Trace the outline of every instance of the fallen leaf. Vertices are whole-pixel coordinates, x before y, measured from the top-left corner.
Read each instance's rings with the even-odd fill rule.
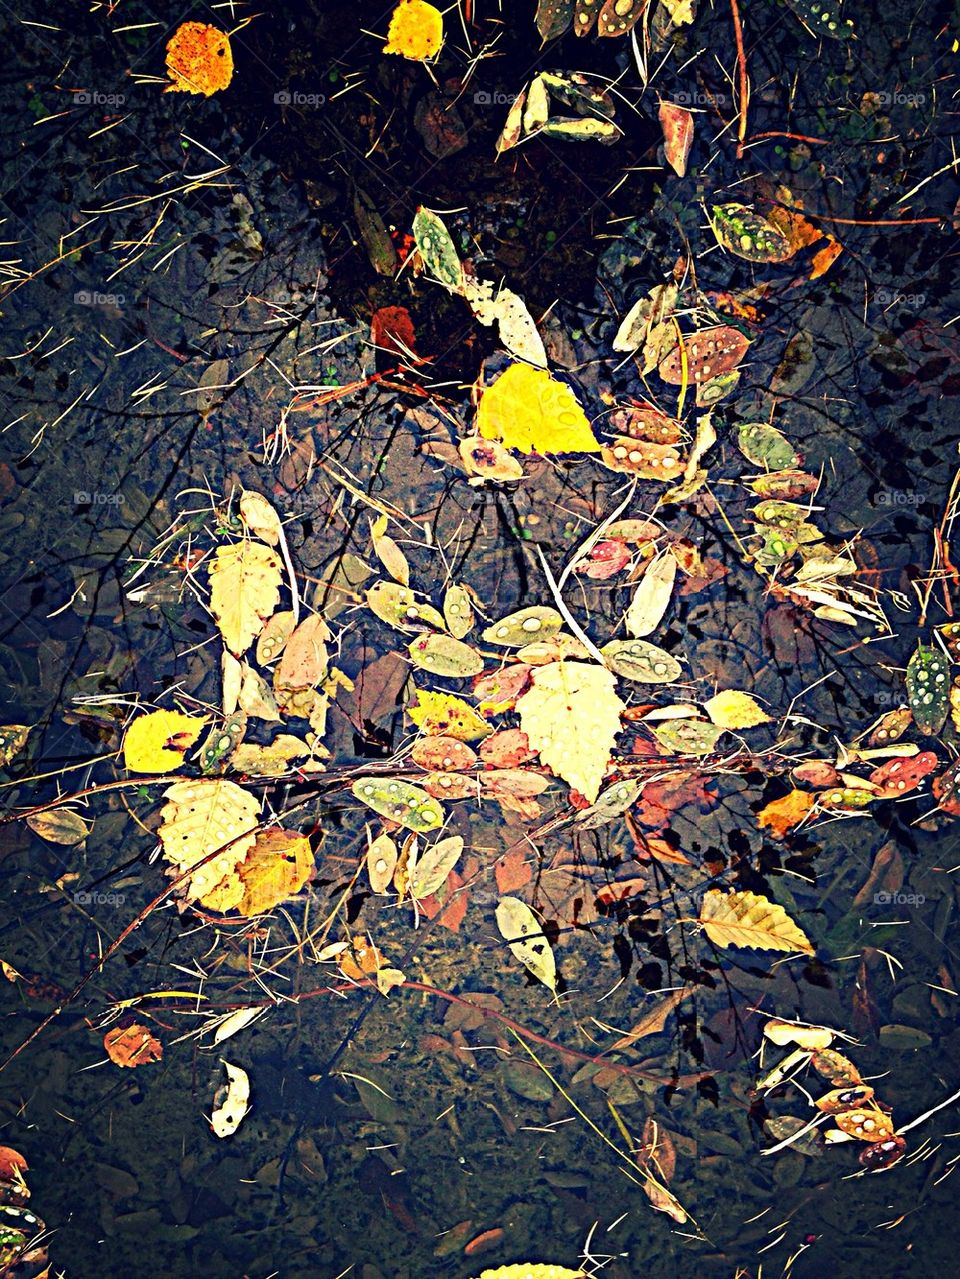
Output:
[[[210,568],[210,608],[228,648],[239,659],[263,629],[265,622],[275,610],[279,601],[279,589],[282,575],[280,559],[275,552],[261,542],[247,540],[218,547]]]
[[[237,865],[236,872],[243,884],[243,897],[237,908],[242,916],[249,917],[272,910],[282,902],[298,894],[314,870],[314,856],[308,838],[296,832],[272,828],[258,833],[255,844],[243,861]]]
[[[120,1067],[131,1068],[161,1060],[163,1055],[162,1044],[153,1035],[148,1027],[140,1024],[133,1024],[123,1028],[117,1027],[107,1032],[104,1038],[104,1046],[111,1061]]]
[[[904,879],[904,865],[902,856],[894,841],[887,841],[877,852],[873,860],[870,871],[863,885],[851,902],[852,909],[860,909],[874,902],[877,898],[878,891],[887,900],[901,889]]]
[[[206,717],[193,717],[174,711],[158,710],[139,717],[132,722],[124,737],[124,766],[132,771],[143,773],[165,773],[182,765],[185,752],[194,744],[207,721]]]
[[[483,394],[477,414],[477,426],[481,436],[526,453],[548,454],[578,452],[597,453],[600,448],[585,414],[570,387],[552,377],[545,369],[517,363],[509,366]]]
[[[218,854],[196,869],[181,892],[187,900],[206,898],[226,878],[231,877],[231,902],[218,908],[224,911],[238,904],[243,895],[243,885],[235,876],[235,866],[245,858],[255,842],[261,804],[257,798],[236,784],[224,779],[199,779],[194,781],[173,783],[163,794],[167,802],[161,811],[161,825],[158,832],[165,856],[179,875],[219,850]]]
[[[756,816],[759,828],[768,828],[773,838],[783,840],[791,830],[802,822],[815,805],[815,796],[809,792],[795,788],[786,795],[767,803]]]
[[[166,70],[172,83],[164,88],[164,92],[184,92],[208,96],[229,86],[232,79],[234,67],[230,42],[227,34],[210,25],[192,21],[181,24],[166,45]]]
[[[417,701],[406,711],[425,736],[449,736],[465,742],[479,740],[489,735],[493,730],[469,704],[461,698],[449,693],[437,693],[422,689],[416,689]]]
[[[544,763],[592,804],[596,801],[620,725],[620,715],[626,707],[615,691],[616,683],[612,672],[601,666],[575,661],[561,661],[534,670],[532,677],[532,686],[517,702],[520,726]]]
[[[501,895],[513,893],[531,881],[533,874],[529,849],[519,845],[504,854],[494,863],[494,871],[497,887]]]
[[[513,955],[540,981],[552,991],[556,990],[556,964],[552,949],[543,933],[542,927],[530,907],[518,898],[507,896],[501,898],[496,909],[496,922],[501,935],[507,942]]]
[[[641,638],[650,634],[659,626],[669,605],[678,569],[677,559],[668,549],[654,557],[648,564],[641,580],[633,595],[625,616],[625,624],[628,635],[634,638]]]
[[[662,100],[659,105],[659,119],[664,137],[664,153],[667,161],[680,178],[686,174],[687,163],[694,136],[694,122],[692,113],[684,107]]]
[[[750,891],[736,891],[727,893],[712,888],[704,894],[698,919],[708,936],[715,945],[814,954],[814,947],[802,931],[789,917],[780,905]]]
[[[436,56],[443,42],[443,16],[441,11],[424,0],[401,0],[392,13],[387,35],[387,42],[382,49],[384,53],[400,55],[410,60],[425,61]]]
[[[703,703],[703,708],[712,722],[723,729],[734,730],[745,729],[772,722],[770,717],[750,694],[735,690],[723,690]]]
[[[241,1068],[223,1060],[228,1080],[226,1088],[219,1089],[215,1099],[216,1106],[211,1115],[211,1128],[215,1135],[221,1138],[226,1138],[234,1133],[249,1111],[250,1085],[248,1073]]]

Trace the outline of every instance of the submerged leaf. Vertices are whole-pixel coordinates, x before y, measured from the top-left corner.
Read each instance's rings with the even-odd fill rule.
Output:
[[[715,945],[814,954],[814,948],[803,932],[789,917],[780,905],[749,891],[724,892],[711,888],[704,895],[701,905],[699,920],[708,936]]]
[[[550,945],[543,933],[542,927],[531,909],[520,899],[508,896],[501,899],[496,908],[496,920],[499,931],[508,944],[513,955],[540,981],[552,991],[556,990],[556,962]]]
[[[234,67],[229,37],[226,33],[212,26],[200,22],[190,21],[182,24],[166,44],[166,69],[172,83],[165,87],[164,92],[180,92],[208,96],[229,86],[232,79]]]

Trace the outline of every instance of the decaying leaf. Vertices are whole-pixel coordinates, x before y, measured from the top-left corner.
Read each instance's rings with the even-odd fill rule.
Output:
[[[500,441],[506,448],[514,448],[523,453],[598,453],[600,448],[584,412],[570,387],[554,378],[545,369],[517,363],[509,366],[483,394],[477,414],[477,424],[480,435],[486,439]]]
[[[5,767],[19,752],[23,747],[31,730],[31,726],[23,725],[2,725],[0,729],[0,767]]]
[[[238,1128],[250,1109],[250,1083],[248,1073],[241,1068],[223,1060],[228,1082],[226,1088],[219,1089],[214,1099],[215,1107],[210,1118],[211,1128],[215,1135],[221,1138],[231,1136]]]
[[[206,717],[193,717],[174,711],[158,710],[139,717],[133,720],[124,737],[124,765],[131,771],[142,773],[165,773],[182,765],[185,752],[194,744],[207,721]]]
[[[182,24],[166,44],[166,69],[172,83],[166,86],[164,92],[183,92],[208,96],[229,86],[234,70],[232,52],[228,35],[214,27],[203,23],[193,21]]]
[[[435,693],[427,690],[416,689],[417,702],[407,709],[411,719],[426,736],[449,736],[465,742],[479,740],[487,736],[494,730],[464,699],[448,693]]]
[[[139,1024],[134,1024],[124,1027],[117,1027],[107,1032],[104,1038],[104,1046],[111,1061],[120,1067],[133,1068],[162,1059],[163,1053],[162,1044],[154,1036],[147,1026]]]
[[[665,750],[682,754],[703,755],[708,754],[715,750],[718,739],[725,730],[718,725],[699,720],[681,718],[656,725],[654,732],[659,743]]]
[[[466,437],[459,442],[458,451],[468,473],[476,477],[475,483],[484,480],[505,483],[522,479],[524,475],[523,466],[498,441],[485,439],[478,435]]]
[[[803,932],[789,917],[780,905],[750,891],[738,891],[727,893],[712,888],[704,894],[698,919],[708,936],[715,945],[814,954],[814,948]]]
[[[445,592],[442,605],[444,620],[451,635],[462,640],[472,628],[474,623],[473,605],[468,591],[458,584],[452,584]]]
[[[508,288],[502,286],[494,293],[494,285],[464,274],[462,285],[462,292],[477,319],[487,327],[497,323],[500,340],[510,353],[519,359],[545,369],[547,364],[546,352],[538,330],[522,298]]]
[[[366,599],[369,608],[380,619],[401,630],[422,630],[429,626],[443,631],[445,619],[432,605],[418,601],[413,591],[408,587],[396,582],[379,581],[367,591]]]
[[[659,118],[664,138],[664,152],[667,162],[681,178],[685,175],[688,159],[694,136],[694,122],[692,113],[686,108],[661,99],[659,106]]]
[[[463,741],[447,735],[425,736],[415,742],[411,750],[411,758],[418,766],[431,771],[454,771],[471,769],[478,761],[477,753]]]
[[[779,228],[760,214],[739,203],[730,203],[716,206],[711,210],[710,223],[718,242],[730,252],[749,261],[759,263],[777,263],[787,260],[796,252],[796,248]]]
[[[219,546],[210,567],[210,608],[228,648],[238,659],[247,650],[277,606],[282,573],[280,560],[276,553],[261,542],[248,540]]]
[[[542,926],[528,905],[517,898],[508,896],[500,899],[496,909],[496,920],[499,931],[508,944],[513,955],[540,981],[552,991],[556,990],[556,962],[550,945],[543,933]]]
[[[675,346],[658,367],[660,377],[669,384],[676,385],[705,382],[738,366],[744,357],[751,342],[738,330],[730,326],[716,326],[684,336],[682,343]]]
[[[79,814],[70,808],[62,807],[31,815],[26,820],[27,824],[37,835],[51,843],[67,846],[79,845],[90,833],[92,826],[87,824]]]
[[[238,905],[239,914],[249,917],[272,910],[283,901],[296,895],[306,883],[314,868],[314,857],[308,838],[296,832],[273,828],[258,833],[255,844],[242,863],[238,864],[236,871],[243,884],[243,896]]]
[[[815,797],[808,791],[795,788],[783,797],[768,802],[757,815],[758,827],[769,829],[774,838],[785,839],[790,830],[797,826],[808,816],[815,804]]]
[[[534,670],[532,686],[517,702],[521,728],[543,762],[592,804],[596,801],[620,725],[620,715],[626,707],[617,694],[614,675],[604,667],[576,661],[560,661]]]
[[[282,534],[282,523],[279,515],[268,499],[256,491],[244,490],[239,498],[239,511],[241,519],[250,534],[259,538],[271,546],[279,545]]]

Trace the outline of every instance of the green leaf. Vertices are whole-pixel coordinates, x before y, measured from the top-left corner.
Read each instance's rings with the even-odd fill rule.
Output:
[[[726,730],[716,725],[702,721],[688,720],[673,720],[656,725],[653,730],[658,740],[667,750],[679,753],[697,755],[709,754],[715,749],[717,740]]]
[[[485,641],[508,647],[520,648],[534,640],[545,640],[557,634],[563,626],[563,618],[555,609],[544,606],[532,606],[511,614],[488,626],[482,633],[482,637]]]
[[[413,232],[415,243],[427,271],[449,290],[460,292],[463,286],[462,266],[454,243],[441,219],[429,209],[421,207],[413,220]]]
[[[442,824],[443,816],[440,804],[425,791],[401,780],[393,780],[372,776],[358,778],[352,785],[351,789],[354,796],[380,815],[418,833],[422,833],[438,828]]]
[[[795,249],[779,229],[758,213],[739,203],[729,203],[722,205],[714,206],[710,214],[711,226],[719,243],[731,253],[748,261],[759,263],[776,263],[784,261],[793,256]]]
[[[921,641],[909,661],[906,674],[906,682],[909,705],[918,728],[926,735],[935,735],[942,727],[948,714],[950,685],[948,660],[941,651],[931,646],[926,648]]]
[[[740,450],[748,460],[756,465],[763,466],[770,470],[778,470],[792,468],[799,464],[800,459],[787,439],[779,430],[764,423],[745,423],[738,426],[737,443]]]
[[[450,677],[462,677],[476,675],[483,670],[484,660],[476,650],[459,640],[445,634],[429,634],[416,638],[408,647],[411,659],[417,666],[433,674]]]
[[[673,656],[657,646],[643,639],[609,641],[601,650],[609,669],[621,677],[648,684],[667,684],[676,682],[682,676],[682,666]]]

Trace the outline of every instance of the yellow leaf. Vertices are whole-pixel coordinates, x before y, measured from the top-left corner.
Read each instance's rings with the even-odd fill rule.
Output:
[[[161,811],[161,825],[158,832],[166,860],[172,863],[178,875],[201,862],[212,853],[218,853],[196,870],[181,890],[188,900],[203,898],[214,891],[223,880],[230,878],[231,888],[225,899],[219,899],[216,909],[226,910],[238,904],[243,895],[243,886],[235,876],[235,869],[255,844],[260,804],[257,798],[234,783],[223,779],[200,779],[195,781],[174,783],[163,793],[167,803]]]
[[[243,862],[237,866],[236,872],[243,884],[243,897],[238,906],[240,914],[249,917],[271,910],[289,897],[295,896],[307,881],[314,867],[314,857],[308,839],[298,833],[274,828],[260,833],[253,847]]]
[[[182,765],[184,753],[193,745],[207,721],[207,717],[193,717],[175,711],[159,710],[139,717],[132,722],[124,738],[124,766],[131,771],[148,774],[168,772]]]
[[[277,555],[261,542],[244,541],[219,547],[210,568],[210,607],[228,649],[239,658],[260,633],[266,620],[273,614],[279,601],[279,589],[281,578],[281,564]]]
[[[483,1271],[478,1279],[583,1279],[583,1272],[579,1270],[572,1270],[566,1267],[545,1263],[517,1263]]]
[[[554,955],[540,923],[529,906],[517,898],[507,896],[500,899],[496,909],[496,920],[500,933],[508,943],[512,954],[540,981],[552,991],[556,989],[556,967]]]
[[[798,789],[794,789],[785,796],[769,802],[758,814],[758,826],[769,828],[773,837],[779,839],[784,839],[789,830],[798,825],[807,815],[814,806],[815,798],[812,793]]]
[[[771,718],[751,695],[738,690],[723,690],[702,704],[708,716],[715,725],[728,730],[740,730],[771,722]]]
[[[449,736],[465,742],[482,739],[493,731],[491,726],[463,699],[449,693],[438,693],[416,689],[417,704],[408,708],[408,714],[426,736]]]
[[[780,905],[750,891],[737,891],[727,894],[712,888],[705,893],[701,906],[699,920],[708,936],[716,945],[814,954],[814,947],[799,927],[793,922]]]
[[[615,677],[606,667],[578,661],[559,661],[533,670],[532,686],[517,702],[521,730],[527,735],[531,749],[539,752],[542,761],[592,804],[596,801],[620,724],[620,715],[626,707],[615,692]]]
[[[207,24],[196,22],[186,22],[181,25],[168,42],[166,48],[166,68],[172,83],[165,88],[165,92],[184,92],[208,96],[230,85],[234,69],[230,42],[227,34]]]
[[[441,47],[443,36],[443,19],[441,11],[423,0],[401,0],[393,12],[388,29],[387,42],[383,49],[385,53],[398,54],[410,60],[424,61],[435,56]]]
[[[477,414],[478,431],[485,439],[501,441],[505,446],[526,453],[599,453],[600,448],[585,414],[570,387],[556,380],[544,369],[518,363],[509,366],[483,395]]]

